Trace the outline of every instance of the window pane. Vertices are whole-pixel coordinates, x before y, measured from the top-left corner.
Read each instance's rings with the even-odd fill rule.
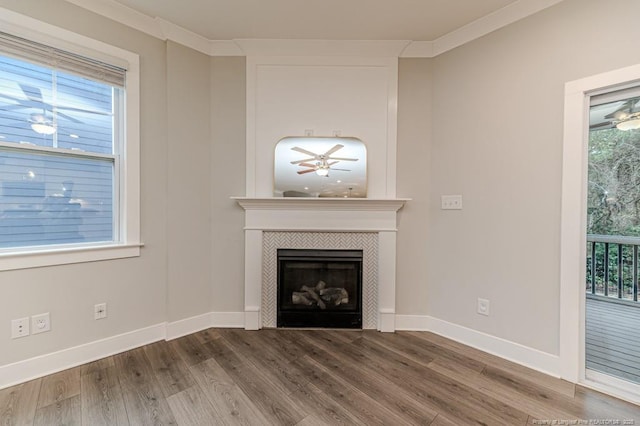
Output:
[[[0,150],[0,247],[5,248],[68,243],[113,241],[113,207],[114,160],[82,158],[5,150]]]
[[[25,143],[41,146],[80,150],[88,152],[112,154],[114,145],[113,129],[114,123],[114,105],[113,101],[115,92],[121,90],[108,85],[4,56],[0,56],[0,141],[5,142]],[[38,128],[39,123],[54,129],[49,134]]]

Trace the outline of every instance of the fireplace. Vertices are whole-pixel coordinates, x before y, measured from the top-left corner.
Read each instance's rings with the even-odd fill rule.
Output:
[[[362,274],[363,250],[290,249],[277,249],[277,268],[277,327],[362,328]]]
[[[266,327],[277,327],[278,306],[277,249],[303,249],[362,250],[362,328],[391,332],[395,330],[396,263],[396,240],[397,212],[405,203],[407,199],[335,198],[265,198],[233,197],[245,211],[245,254],[244,317],[245,329],[256,330]]]

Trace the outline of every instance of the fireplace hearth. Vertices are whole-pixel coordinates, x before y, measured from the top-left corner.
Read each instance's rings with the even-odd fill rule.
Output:
[[[362,270],[363,254],[362,250],[289,249],[277,249],[278,264],[277,281],[278,285],[277,320],[277,327],[315,327],[338,328],[362,328]]]

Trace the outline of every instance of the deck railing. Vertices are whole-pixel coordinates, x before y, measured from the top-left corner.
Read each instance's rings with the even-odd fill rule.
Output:
[[[588,294],[607,297],[632,302],[638,302],[639,294],[638,284],[639,272],[639,259],[638,248],[640,244],[640,237],[611,236],[607,235],[587,235],[587,275],[586,290]]]

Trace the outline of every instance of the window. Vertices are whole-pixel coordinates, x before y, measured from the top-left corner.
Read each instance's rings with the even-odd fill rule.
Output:
[[[77,53],[12,34],[0,33],[0,270],[139,255],[139,213],[137,115],[137,56],[112,48],[111,53],[121,53],[127,59],[103,60],[106,55],[96,50],[96,58]],[[91,44],[100,44],[91,40],[83,40]]]

